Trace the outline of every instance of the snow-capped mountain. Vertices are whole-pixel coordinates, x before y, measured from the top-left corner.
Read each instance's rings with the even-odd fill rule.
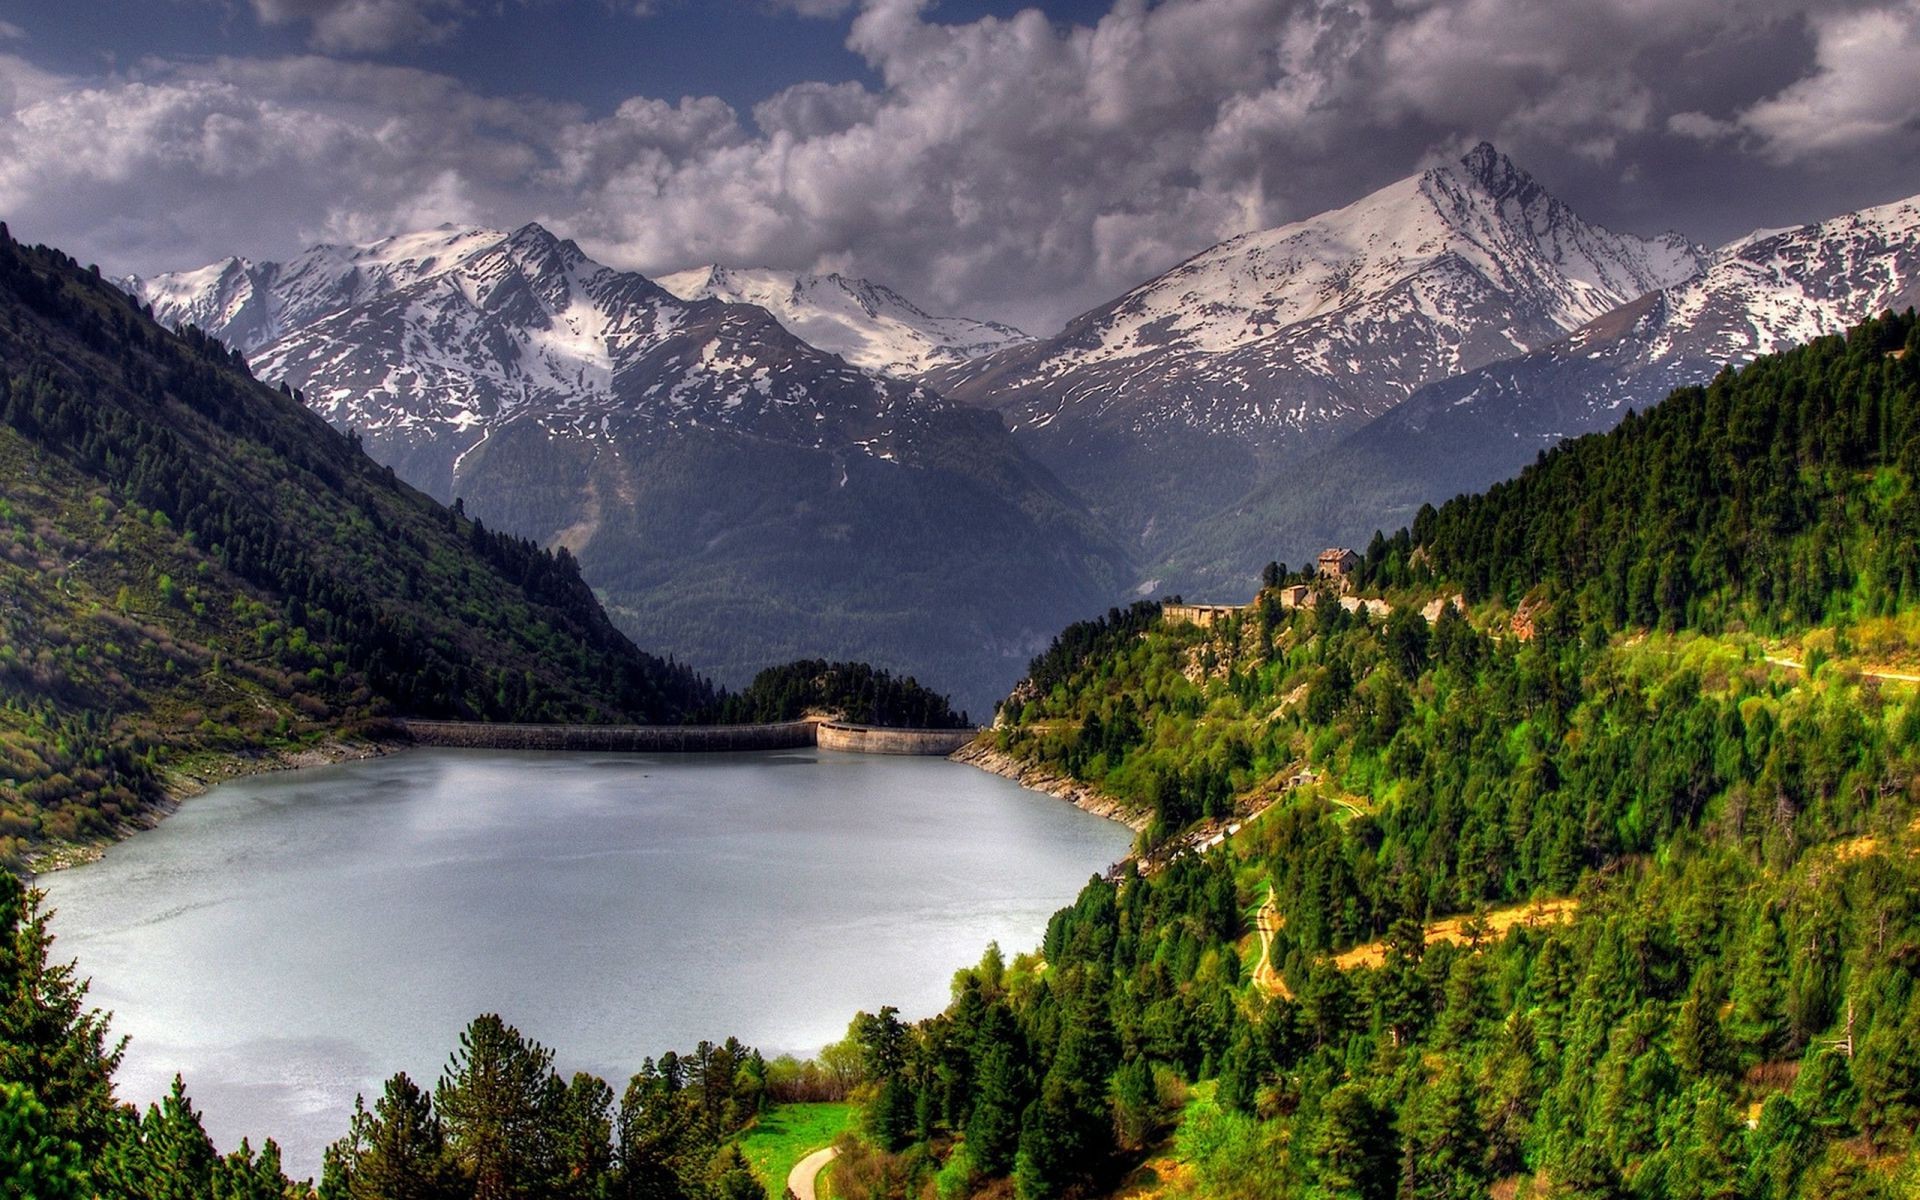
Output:
[[[508,232],[445,228],[354,246],[320,246],[285,264],[234,261],[130,284],[164,321],[191,322],[245,348],[259,377],[294,388],[335,425],[352,428],[406,480],[509,530],[572,548],[615,619],[638,638],[737,683],[760,667],[804,655],[872,658],[955,689],[961,703],[983,711],[1059,624],[1107,606],[1126,582],[1125,558],[1056,479],[1022,452],[995,415],[950,402],[922,385],[860,369],[797,338],[763,308],[711,298],[681,299],[639,274],[609,269],[536,224]]]
[[[1702,273],[1634,300],[1543,348],[1424,386],[1402,405],[1214,517],[1212,535],[1183,551],[1184,567],[1168,572],[1181,581],[1246,579],[1276,552],[1295,553],[1333,542],[1359,542],[1376,528],[1390,530],[1410,522],[1420,505],[1481,488],[1516,471],[1561,438],[1612,428],[1630,408],[1649,408],[1677,387],[1707,383],[1720,369],[1848,329],[1870,315],[1920,304],[1920,196],[1798,227],[1751,234],[1716,251]]]
[[[1131,530],[1169,535],[1168,515],[1199,515],[1192,501],[1232,499],[1276,460],[1299,454],[1390,409],[1428,382],[1539,347],[1634,297],[1696,274],[1706,253],[1674,234],[1652,239],[1614,233],[1587,222],[1485,143],[1459,161],[1400,180],[1344,208],[1223,242],[1068,325],[1062,335],[928,374],[932,384],[962,400],[998,409],[1040,458]]]
[[[171,326],[193,324],[251,355],[278,338],[332,312],[384,295],[426,276],[447,269],[498,243],[504,235],[495,230],[466,228],[446,224],[430,230],[394,236],[364,245],[321,244],[284,263],[260,262],[234,256],[198,269],[120,281],[125,289],[152,305],[156,319]]]
[[[1466,442],[1478,442],[1496,431],[1507,444],[1524,443],[1517,463],[1562,437],[1612,427],[1628,408],[1654,405],[1675,387],[1707,382],[1718,370],[1846,329],[1871,315],[1920,303],[1920,195],[1793,229],[1764,231],[1737,240],[1715,253],[1706,269],[1691,279],[1646,295],[1534,352],[1434,383],[1365,432],[1372,439],[1460,440],[1451,430],[1473,430]]]
[[[657,284],[683,300],[712,299],[756,305],[769,311],[791,333],[819,349],[838,355],[857,367],[896,376],[918,375],[937,368],[954,366],[1032,339],[1011,326],[967,318],[933,316],[885,286],[836,274],[797,274],[764,268],[742,269],[714,265],[656,277]]]
[[[524,418],[555,434],[603,439],[636,427],[719,425],[885,459],[920,417],[952,406],[923,387],[875,378],[797,340],[760,308],[710,299],[682,300],[639,274],[606,268],[535,223],[511,232],[444,227],[358,246],[319,246],[284,264],[235,260],[133,284],[165,323],[193,323],[245,350],[258,375],[303,390],[316,411],[411,459],[427,452],[441,470],[415,462],[414,477],[437,492],[459,492],[463,457],[501,424]]]

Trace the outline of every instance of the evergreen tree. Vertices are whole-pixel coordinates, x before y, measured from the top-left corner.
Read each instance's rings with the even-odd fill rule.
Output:
[[[77,1143],[61,1140],[55,1132],[52,1116],[25,1085],[0,1082],[0,1196],[31,1198],[38,1200],[78,1200],[86,1194],[87,1183]]]
[[[477,1200],[510,1200],[549,1194],[560,1160],[553,1133],[565,1088],[551,1070],[552,1052],[524,1037],[494,1014],[479,1017],[467,1027],[436,1088],[433,1102],[444,1124],[448,1149]]]

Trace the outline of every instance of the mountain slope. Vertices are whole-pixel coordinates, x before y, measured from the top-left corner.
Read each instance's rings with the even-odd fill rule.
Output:
[[[934,317],[883,285],[839,275],[794,274],[767,269],[728,268],[715,265],[657,277],[656,283],[682,300],[715,299],[765,308],[794,336],[859,368],[904,377],[959,364],[1031,339],[1011,326],[960,317]]]
[[[372,454],[415,484],[504,528],[571,550],[623,629],[733,683],[793,658],[866,659],[950,687],[961,706],[983,711],[1053,626],[1108,604],[1130,573],[1124,557],[1055,478],[1020,452],[993,414],[952,404],[921,386],[861,371],[795,337],[763,308],[708,299],[683,301],[640,275],[607,269],[535,224],[505,235],[443,229],[354,248],[320,248],[287,267],[254,267],[246,278],[272,281],[265,340],[251,356],[262,377],[291,385],[334,424],[359,431]],[[185,312],[250,313],[231,297],[260,295],[252,283],[179,305],[180,285],[144,285]]]
[[[1327,544],[1360,544],[1372,530],[1410,522],[1419,505],[1479,488],[1519,468],[1562,438],[1613,426],[1629,408],[1647,408],[1678,386],[1703,384],[1724,368],[1847,328],[1872,315],[1920,304],[1920,196],[1796,228],[1749,236],[1720,249],[1699,276],[1626,304],[1547,347],[1428,385],[1391,412],[1219,514],[1166,573],[1186,586],[1245,590],[1268,554],[1303,555]]]
[[[1704,254],[1673,234],[1655,240],[1615,234],[1583,220],[1491,147],[1483,144],[1459,162],[1401,180],[1349,206],[1301,222],[1230,239],[1070,324],[1061,335],[928,375],[929,382],[957,399],[1002,411],[1027,446],[1128,534],[1160,547],[1178,542],[1192,520],[1248,491],[1277,463],[1321,445],[1394,407],[1421,385],[1539,346],[1636,296],[1695,274]]]
[[[118,292],[56,252],[0,240],[0,653],[1,808],[9,815],[3,854],[15,861],[44,843],[99,838],[160,802],[166,764],[303,744],[388,713],[538,720],[672,721],[714,702],[712,689],[687,671],[640,652],[608,622],[571,560],[460,518],[403,483],[290,397],[254,381],[224,347],[201,336],[175,336],[145,318]]]
[[[936,1116],[889,1165],[908,1171],[983,1105],[1019,1128],[983,1153],[973,1130],[934,1174],[1010,1175],[1019,1194],[1133,1194],[1116,1185],[1136,1163],[1198,1197],[1589,1195],[1909,1198],[1920,1184],[1920,930],[1914,890],[1920,883],[1920,692],[1910,682],[1920,650],[1920,320],[1881,319],[1683,391],[1613,431],[1570,441],[1513,480],[1428,513],[1370,554],[1355,583],[1391,611],[1282,605],[1276,588],[1242,613],[1201,626],[1146,606],[1064,632],[1003,712],[997,748],[1021,766],[1152,807],[1160,849],[1143,872],[1094,882],[1049,924],[1041,956],[961,976],[949,1011],[918,1026],[888,1104]],[[951,1102],[939,1064],[991,1028],[1033,1067],[1011,1082],[976,1069],[974,1089]],[[870,1179],[877,1164],[855,1149],[838,1166]]]

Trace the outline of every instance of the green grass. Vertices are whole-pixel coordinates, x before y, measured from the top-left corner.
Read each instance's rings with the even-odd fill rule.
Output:
[[[773,1197],[783,1194],[787,1177],[794,1166],[809,1153],[830,1144],[854,1119],[855,1107],[849,1102],[785,1104],[760,1117],[740,1138],[740,1147],[759,1178]]]

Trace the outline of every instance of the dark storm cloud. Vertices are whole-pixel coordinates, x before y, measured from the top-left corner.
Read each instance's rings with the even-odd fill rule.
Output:
[[[1444,3],[1307,0],[1119,0],[1095,26],[1057,24],[1038,11],[951,25],[916,0],[870,0],[852,20],[847,39],[879,84],[826,81],[784,89],[743,116],[716,98],[633,98],[603,117],[560,102],[502,99],[447,75],[324,58],[149,63],[107,79],[73,80],[0,58],[0,208],[26,232],[140,271],[195,264],[234,250],[280,255],[311,239],[364,237],[440,221],[548,222],[608,261],[655,272],[706,261],[840,269],[888,281],[934,305],[1049,327],[1226,235],[1311,214],[1490,138],[1591,217],[1644,232],[1668,226],[1716,242],[1754,225],[1790,223],[1920,191],[1920,0],[1797,5],[1759,0],[1460,0]],[[484,26],[484,7],[455,0],[253,0],[265,19],[307,22],[317,43],[340,48],[422,36],[464,19],[468,38]],[[834,3],[786,5],[831,14]]]

